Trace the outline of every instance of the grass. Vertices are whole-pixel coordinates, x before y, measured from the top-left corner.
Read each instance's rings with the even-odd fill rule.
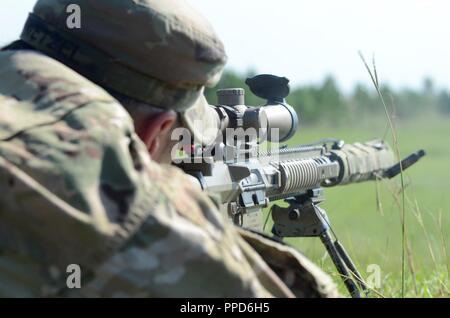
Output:
[[[448,212],[450,205],[450,118],[442,118],[430,116],[397,123],[396,128],[402,157],[420,149],[426,149],[427,155],[420,162],[404,172],[405,196],[403,216],[400,178],[329,188],[325,190],[326,200],[321,206],[327,210],[334,229],[364,277],[371,276],[365,269],[372,264],[378,265],[381,270],[381,286],[375,290],[387,297],[450,297],[449,245],[450,219]],[[327,137],[337,137],[349,142],[362,141],[384,136],[386,119],[372,119],[369,123],[359,123],[346,126],[335,127],[328,125],[301,128],[298,134],[290,141],[288,145],[300,144]],[[334,268],[318,238],[288,239],[292,245],[297,247],[314,261],[339,280]],[[403,253],[405,253],[406,271],[402,270]],[[339,287],[345,296],[345,289],[342,284]],[[403,217],[406,225],[403,232]]]

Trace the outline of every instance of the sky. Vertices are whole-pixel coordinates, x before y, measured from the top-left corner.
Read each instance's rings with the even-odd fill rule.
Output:
[[[269,73],[288,77],[293,85],[303,85],[321,82],[327,75],[332,74],[344,90],[350,90],[358,81],[370,85],[369,77],[358,55],[359,49],[370,61],[374,54],[380,81],[396,88],[409,87],[420,88],[425,77],[431,77],[439,87],[450,89],[450,1],[440,0],[304,0],[188,0],[191,4],[208,18],[225,45],[228,56],[228,67],[242,72],[252,69],[260,73]],[[27,14],[31,9],[36,0],[0,0],[0,7],[0,44],[14,40],[19,34]]]

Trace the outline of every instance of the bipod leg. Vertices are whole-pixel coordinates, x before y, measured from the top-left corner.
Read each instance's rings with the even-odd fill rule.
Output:
[[[352,260],[346,251],[341,243],[337,240],[334,243],[334,245],[339,254],[345,263],[345,264],[355,277],[359,286],[361,290],[367,294],[367,290],[368,290],[367,286],[361,275],[354,264]]]
[[[331,238],[329,231],[324,231],[320,236],[321,240],[328,252],[337,270],[341,276],[346,287],[350,294],[354,298],[360,298],[361,296],[357,286],[352,277],[344,261],[341,257],[336,247]]]

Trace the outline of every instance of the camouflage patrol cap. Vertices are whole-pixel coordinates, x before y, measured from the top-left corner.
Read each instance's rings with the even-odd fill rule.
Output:
[[[34,48],[62,62],[101,86],[159,108],[174,110],[181,113],[183,121],[195,133],[200,133],[200,129],[193,129],[195,119],[214,128],[218,119],[202,97],[204,86],[214,86],[219,79],[226,60],[226,56],[223,45],[208,22],[183,0],[38,0],[24,27],[21,39]]]

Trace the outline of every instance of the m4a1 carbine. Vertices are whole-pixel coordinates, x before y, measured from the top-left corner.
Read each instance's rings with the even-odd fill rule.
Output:
[[[217,113],[223,135],[219,136],[214,145],[193,147],[189,155],[178,164],[184,171],[197,179],[204,190],[218,197],[224,213],[237,225],[256,231],[263,231],[263,208],[269,207],[270,202],[284,200],[288,207],[282,207],[276,204],[272,205],[271,212],[273,223],[272,234],[279,240],[285,237],[320,237],[352,297],[359,297],[367,288],[360,274],[344,248],[332,233],[326,212],[318,204],[323,201],[323,188],[383,178],[392,178],[419,160],[426,153],[422,150],[412,154],[400,162],[396,164],[393,152],[385,142],[379,140],[350,144],[346,144],[340,140],[328,139],[292,148],[274,147],[275,143],[284,142],[293,136],[298,126],[298,115],[285,100],[289,93],[288,79],[271,75],[260,75],[247,79],[246,83],[254,94],[268,101],[263,107],[245,107],[244,90],[239,88],[218,90],[218,106],[213,106]]]

